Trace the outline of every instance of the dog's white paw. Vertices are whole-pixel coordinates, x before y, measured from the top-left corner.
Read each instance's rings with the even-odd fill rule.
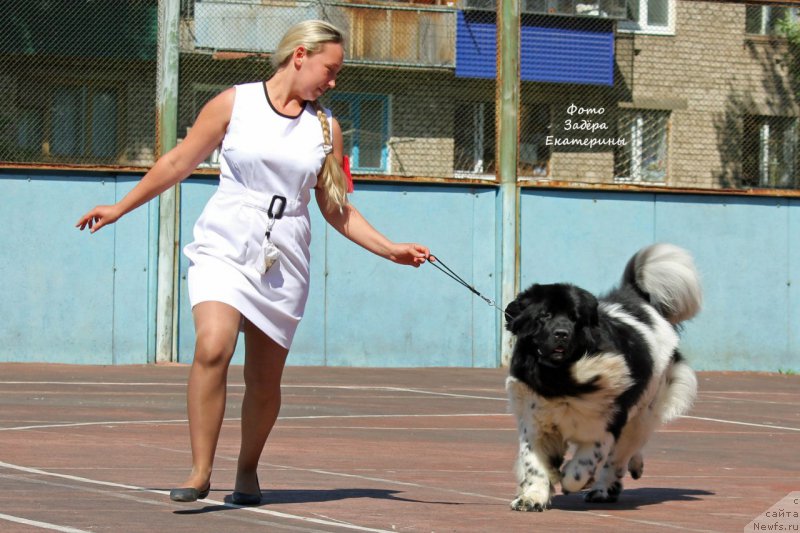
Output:
[[[543,512],[549,507],[550,503],[549,497],[543,501],[536,497],[532,497],[529,495],[521,495],[513,500],[510,505],[512,510],[516,511],[531,512]]]
[[[586,502],[597,503],[613,503],[617,501],[622,491],[623,487],[621,482],[618,480],[612,483],[608,488],[601,488],[595,487],[587,493],[584,499]]]

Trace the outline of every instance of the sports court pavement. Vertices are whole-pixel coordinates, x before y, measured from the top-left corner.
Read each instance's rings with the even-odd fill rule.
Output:
[[[190,464],[185,408],[186,366],[81,366],[30,364],[0,364],[0,531],[124,532],[363,531],[415,532],[620,531],[739,531],[800,486],[800,376],[746,373],[700,373],[700,397],[691,413],[656,432],[645,452],[645,477],[636,481],[626,478],[626,489],[616,505],[584,504],[579,494],[555,497],[553,509],[544,513],[513,513],[508,506],[515,489],[512,467],[517,447],[514,423],[506,408],[503,369],[372,369],[288,367],[284,379],[282,412],[262,458],[260,472],[264,503],[259,507],[241,508],[225,503],[231,492],[238,444],[238,411],[243,393],[241,367],[231,367],[228,402],[209,499],[189,504],[171,503],[166,491],[186,477]]]

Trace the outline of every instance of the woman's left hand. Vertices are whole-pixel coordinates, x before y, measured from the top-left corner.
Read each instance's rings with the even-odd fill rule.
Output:
[[[430,252],[428,248],[422,245],[414,243],[397,243],[393,245],[388,258],[396,263],[406,265],[417,267],[426,262],[430,256]]]

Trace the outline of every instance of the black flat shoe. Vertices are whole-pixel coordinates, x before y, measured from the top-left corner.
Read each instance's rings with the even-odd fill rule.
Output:
[[[238,491],[234,491],[231,498],[231,502],[237,505],[249,506],[256,505],[260,504],[262,499],[260,492],[256,494],[250,494]]]
[[[205,489],[201,490],[192,487],[186,488],[178,488],[170,490],[170,500],[178,502],[193,502],[199,499],[203,499],[207,497],[210,491],[210,483]]]

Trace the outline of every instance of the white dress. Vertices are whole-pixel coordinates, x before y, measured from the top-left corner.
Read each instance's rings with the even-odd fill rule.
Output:
[[[308,204],[324,159],[322,127],[313,106],[308,102],[299,116],[291,117],[278,113],[269,101],[264,83],[236,85],[232,116],[221,146],[219,186],[194,226],[194,241],[183,249],[190,262],[188,273],[189,297],[192,307],[204,301],[222,302],[234,307],[256,326],[284,348],[289,348],[305,307],[308,294],[311,233]],[[268,221],[267,211],[274,194],[287,199],[283,217],[277,220],[271,232],[271,239],[280,251],[280,259],[263,276],[256,270]]]

